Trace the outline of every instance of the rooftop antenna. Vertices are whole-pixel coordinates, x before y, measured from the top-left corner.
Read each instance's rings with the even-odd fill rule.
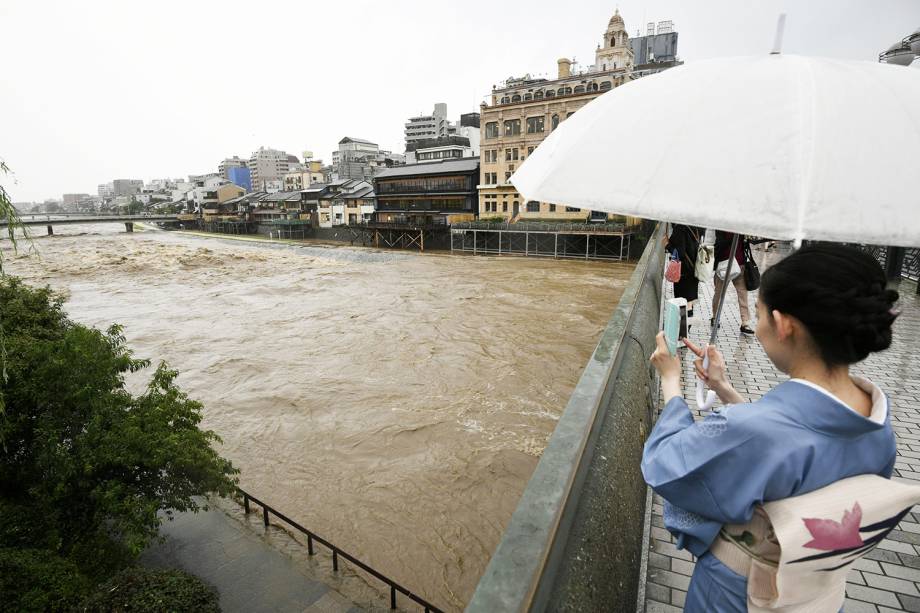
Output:
[[[786,17],[786,13],[781,13],[778,18],[774,43],[771,53],[773,55],[777,55],[781,53],[783,36]]]

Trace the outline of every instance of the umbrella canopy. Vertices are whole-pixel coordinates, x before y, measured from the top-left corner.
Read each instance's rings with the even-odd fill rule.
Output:
[[[788,240],[808,239],[904,246],[920,246],[920,73],[900,66],[775,54],[770,56],[717,59],[691,63],[625,84],[595,99],[558,127],[521,166],[510,180],[526,199]]]

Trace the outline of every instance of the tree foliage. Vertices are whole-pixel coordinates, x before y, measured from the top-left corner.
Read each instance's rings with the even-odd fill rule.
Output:
[[[0,278],[0,308],[5,320],[8,379],[0,385],[7,402],[6,420],[0,421],[0,432],[6,448],[0,449],[0,509],[2,513],[0,546],[43,546],[82,565],[105,554],[113,560],[138,554],[157,534],[162,512],[198,510],[194,496],[212,491],[226,496],[234,489],[237,471],[212,448],[220,440],[215,433],[200,429],[201,404],[188,398],[175,384],[176,372],[163,363],[157,367],[144,393],[135,397],[125,389],[125,376],[149,365],[148,361],[134,358],[118,325],[103,331],[71,322],[63,308],[63,298],[47,288],[32,289],[13,277]]]

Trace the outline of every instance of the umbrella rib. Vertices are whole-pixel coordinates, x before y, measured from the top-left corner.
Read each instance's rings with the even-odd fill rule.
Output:
[[[811,64],[802,61],[804,68],[800,73],[808,83],[803,83],[799,90],[799,97],[803,95],[806,84],[809,89],[806,99],[810,102],[806,111],[802,104],[796,105],[801,109],[800,128],[802,132],[800,160],[802,170],[799,189],[795,238],[795,245],[799,246],[804,236],[804,229],[805,211],[811,186],[811,178],[814,154],[816,105],[815,92],[815,79]],[[804,138],[807,133],[808,139]]]

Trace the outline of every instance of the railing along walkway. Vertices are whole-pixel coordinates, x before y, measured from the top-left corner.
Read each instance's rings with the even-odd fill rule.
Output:
[[[315,555],[314,541],[326,547],[332,552],[333,570],[338,572],[339,556],[389,586],[390,592],[390,609],[396,609],[397,592],[401,593],[424,608],[425,613],[443,613],[441,610],[414,593],[378,571],[303,526],[242,489],[238,489],[239,494],[243,496],[243,504],[246,514],[252,512],[250,506],[251,501],[262,507],[263,524],[268,527],[270,523],[270,516],[273,515],[295,529],[307,536],[307,546],[309,556]]]

